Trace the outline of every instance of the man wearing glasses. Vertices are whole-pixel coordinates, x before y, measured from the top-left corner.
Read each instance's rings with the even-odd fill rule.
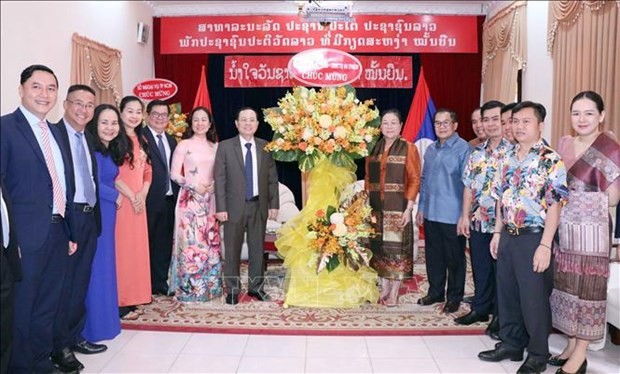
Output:
[[[464,294],[465,274],[465,237],[457,235],[457,224],[460,216],[464,186],[461,178],[471,150],[470,145],[456,133],[458,125],[456,113],[448,109],[439,109],[434,116],[434,129],[438,140],[430,146],[425,154],[419,203],[419,208],[416,218],[417,225],[424,224],[426,245],[425,258],[429,287],[428,294],[418,300],[418,305],[429,305],[447,300],[442,311],[452,314],[458,310]]]
[[[174,212],[179,186],[170,179],[170,166],[171,158],[176,146],[176,140],[164,131],[169,121],[169,108],[165,101],[159,100],[153,100],[147,106],[147,117],[146,122],[149,130],[144,132],[149,146],[149,151],[152,162],[152,183],[146,199],[146,204],[150,253],[150,261],[152,294],[157,295],[168,295],[167,279],[171,256],[174,225]]]
[[[85,367],[75,357],[74,352],[86,354],[100,353],[107,349],[106,345],[92,343],[85,340],[81,333],[84,327],[86,312],[85,299],[91,275],[92,264],[97,246],[97,239],[101,230],[101,223],[99,205],[97,199],[97,168],[93,142],[89,133],[84,131],[86,126],[93,119],[95,106],[95,92],[91,87],[84,85],[71,85],[68,90],[66,99],[63,104],[64,110],[63,118],[56,126],[61,134],[66,147],[71,151],[71,159],[75,184],[75,192],[72,198],[73,202],[74,234],[78,249],[70,256],[66,276],[63,284],[60,309],[57,313],[54,328],[54,349],[51,356],[52,361],[62,372],[79,371]]]

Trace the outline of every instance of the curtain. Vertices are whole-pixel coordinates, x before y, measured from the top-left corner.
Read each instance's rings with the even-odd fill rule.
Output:
[[[564,1],[549,1],[548,36],[548,51],[552,54],[553,66],[553,102],[552,144],[557,144],[561,136],[573,133],[570,118],[570,102],[579,91],[590,90],[598,92],[604,99],[606,108],[605,129],[620,135],[620,63],[620,1]]]
[[[527,59],[526,46],[526,1],[515,1],[486,22],[483,28],[483,58],[482,67],[483,101],[498,100],[507,103],[515,101],[517,96],[517,80],[518,70],[524,68]]]
[[[71,84],[82,84],[90,86],[95,90],[98,103],[105,103],[115,105],[119,105],[122,97],[121,53],[119,50],[111,48],[105,45],[74,33],[72,39],[72,51]]]

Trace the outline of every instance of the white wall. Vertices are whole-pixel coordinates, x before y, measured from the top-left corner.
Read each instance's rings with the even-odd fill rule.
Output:
[[[1,1],[1,56],[0,66],[1,74],[0,113],[5,114],[14,110],[21,103],[17,91],[21,71],[30,64],[39,63],[49,66],[57,75],[60,87],[58,103],[48,117],[54,122],[62,117],[62,101],[65,97],[70,81],[71,55],[72,47],[71,37],[74,32],[118,50],[122,52],[123,95],[131,92],[135,84],[154,75],[153,63],[152,36],[145,45],[137,43],[137,22],[143,22],[149,25],[152,33],[152,9],[144,2],[138,1]]]
[[[551,56],[547,51],[547,33],[548,1],[527,1],[527,63],[525,71],[523,72],[522,91],[522,99],[542,103],[547,111],[543,133],[543,137],[549,140],[551,139],[553,84],[553,68]]]

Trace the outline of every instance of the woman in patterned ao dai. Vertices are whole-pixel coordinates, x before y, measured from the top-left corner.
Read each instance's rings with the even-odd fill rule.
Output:
[[[189,115],[190,126],[184,135],[184,139],[178,144],[172,157],[171,170],[171,178],[181,186],[175,213],[175,230],[170,273],[170,290],[174,293],[177,300],[184,302],[208,301],[221,296],[222,290],[219,225],[215,218],[214,179],[214,164],[217,147],[215,127],[212,122],[212,115],[207,108],[197,107]]]
[[[566,165],[569,190],[568,204],[562,209],[558,232],[559,242],[555,246],[555,264],[554,287],[550,300],[554,327],[568,335],[568,344],[561,354],[550,359],[550,365],[562,366],[556,373],[585,373],[587,365],[586,350],[590,342],[603,338],[606,324],[606,300],[609,271],[609,258],[611,247],[611,228],[609,207],[617,205],[620,198],[620,146],[612,134],[602,131],[601,127],[605,116],[603,99],[596,92],[586,91],[576,95],[571,104],[571,121],[576,137],[566,136],[560,140],[558,150]]]

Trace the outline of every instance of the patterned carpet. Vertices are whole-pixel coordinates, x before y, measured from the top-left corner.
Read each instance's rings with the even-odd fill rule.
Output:
[[[422,251],[414,268],[415,277],[401,285],[399,305],[395,307],[367,304],[354,309],[283,308],[283,294],[282,285],[286,269],[278,262],[271,261],[266,272],[267,279],[266,290],[275,301],[269,302],[259,302],[245,295],[240,298],[240,304],[233,306],[225,304],[223,298],[204,303],[181,303],[168,296],[155,296],[152,303],[139,308],[144,312],[136,321],[123,321],[123,328],[141,330],[255,334],[310,335],[440,335],[482,334],[487,324],[477,323],[470,326],[460,326],[452,322],[454,318],[467,313],[469,309],[468,304],[462,304],[459,311],[450,315],[442,313],[443,303],[430,306],[420,306],[416,304],[417,299],[425,295],[428,287],[426,277]],[[473,294],[471,270],[468,264],[465,295]],[[248,269],[242,266],[242,275]]]

